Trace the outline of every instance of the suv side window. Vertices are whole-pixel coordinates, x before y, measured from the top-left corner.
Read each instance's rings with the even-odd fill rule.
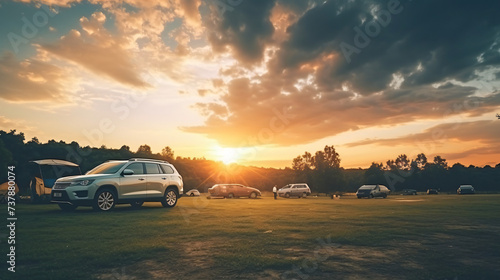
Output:
[[[170,166],[166,165],[162,165],[164,164],[160,165],[163,171],[163,173],[168,174],[174,174],[174,171]]]
[[[130,169],[134,171],[134,175],[139,175],[144,174],[143,164],[141,163],[133,163],[128,166],[127,165],[127,169]]]
[[[157,164],[151,163],[145,163],[146,171],[147,174],[160,174],[160,171]]]

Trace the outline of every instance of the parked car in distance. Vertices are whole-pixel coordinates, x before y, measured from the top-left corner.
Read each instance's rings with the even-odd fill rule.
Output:
[[[254,199],[261,195],[260,190],[250,187],[239,184],[217,184],[208,189],[208,191],[211,197],[221,197],[225,198],[244,197],[248,197]]]
[[[402,195],[417,195],[417,191],[413,189],[404,189]]]
[[[113,160],[105,162],[91,170],[84,175],[64,177],[57,180],[52,189],[51,202],[58,204],[62,210],[70,211],[79,206],[92,206],[95,210],[106,211],[112,210],[116,204],[126,203],[138,208],[146,201],[161,202],[164,207],[174,207],[183,193],[183,182],[182,178],[173,165],[165,161],[133,158],[129,160]]]
[[[188,191],[184,194],[187,196],[192,196],[190,197],[196,196],[200,196],[200,192],[196,189],[192,189]]]
[[[381,197],[386,198],[390,192],[390,191],[386,186],[376,184],[378,185],[362,185],[358,190],[356,193],[357,198],[359,199],[364,197],[368,198]]]
[[[281,197],[289,198],[293,196],[300,197],[304,198],[311,194],[311,192],[309,186],[305,183],[296,183],[294,184],[289,184],[279,189],[277,193]]]
[[[461,185],[457,190],[457,194],[475,194],[475,190],[473,186],[469,185]]]
[[[436,189],[428,189],[427,192],[428,195],[434,194],[438,195],[436,194],[439,194],[439,191]]]

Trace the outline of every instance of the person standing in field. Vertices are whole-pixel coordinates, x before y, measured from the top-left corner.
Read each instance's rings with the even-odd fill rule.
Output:
[[[273,188],[274,199],[276,200],[277,198],[277,189],[276,184]]]

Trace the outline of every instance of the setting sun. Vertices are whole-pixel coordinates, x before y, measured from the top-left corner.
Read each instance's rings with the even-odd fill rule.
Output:
[[[229,164],[236,163],[240,158],[240,153],[238,148],[228,148],[216,147],[215,150],[215,154],[216,160],[221,161],[225,164]]]

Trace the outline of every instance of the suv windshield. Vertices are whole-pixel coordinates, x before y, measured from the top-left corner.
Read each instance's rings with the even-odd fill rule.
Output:
[[[106,162],[96,167],[88,172],[87,173],[88,175],[93,174],[113,174],[117,172],[122,166],[126,164],[126,162]]]

